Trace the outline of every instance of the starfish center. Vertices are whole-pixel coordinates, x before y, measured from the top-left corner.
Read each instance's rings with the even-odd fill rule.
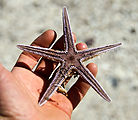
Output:
[[[72,55],[70,57],[69,55],[69,60],[72,61],[76,58]]]

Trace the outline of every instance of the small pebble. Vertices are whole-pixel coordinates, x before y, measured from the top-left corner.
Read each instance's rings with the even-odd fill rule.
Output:
[[[125,41],[128,39],[125,37],[121,38]]]
[[[132,86],[131,90],[132,89],[134,91],[138,90],[138,86]]]
[[[130,31],[131,34],[135,34],[136,32],[135,28],[131,28]]]
[[[85,40],[85,42],[89,48],[91,46],[94,44],[94,39],[93,38],[89,38]]]
[[[41,6],[36,2],[35,1],[32,5],[37,8]]]
[[[114,77],[112,78],[111,79],[112,87],[115,88],[119,87],[118,86],[118,79]]]
[[[0,9],[3,9],[5,5],[5,1],[4,0],[0,0]]]

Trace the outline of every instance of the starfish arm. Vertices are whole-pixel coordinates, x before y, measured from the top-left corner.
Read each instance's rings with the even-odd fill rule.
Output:
[[[116,43],[118,44],[107,45],[109,46],[100,47],[92,49],[87,49],[82,51],[78,51],[79,54],[83,55],[82,59],[80,60],[85,61],[99,55],[102,53],[104,53],[111,50],[112,49],[114,49],[120,46],[122,44],[120,43]]]
[[[55,70],[53,77],[52,75],[52,81],[46,91],[43,95],[39,102],[40,107],[41,106],[46,103],[57,89],[58,89],[68,76],[70,69],[64,64],[60,66]]]
[[[65,38],[65,43],[66,51],[75,51],[74,43],[74,39],[72,33],[70,24],[69,19],[68,12],[66,6],[65,8],[64,6],[62,15],[63,19],[63,34]]]
[[[60,51],[47,48],[33,46],[23,45],[17,45],[18,48],[25,51],[35,54],[39,55],[43,57],[46,57],[47,59],[51,59],[55,61],[62,61],[60,57],[61,54],[64,54],[64,51]]]
[[[83,66],[81,62],[80,63],[80,64],[77,68],[76,66],[76,71],[80,74],[83,79],[84,77],[84,81],[85,79],[97,93],[107,101],[109,102],[112,100],[110,98],[102,87],[95,78],[92,74],[91,72],[90,74],[90,72],[87,68]]]

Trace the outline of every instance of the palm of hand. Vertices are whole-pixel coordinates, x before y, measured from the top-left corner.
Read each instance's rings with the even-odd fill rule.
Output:
[[[79,79],[77,83],[71,88],[68,94],[69,94],[69,98],[66,97],[60,93],[55,93],[49,101],[44,105],[40,107],[38,104],[38,100],[40,99],[40,94],[42,91],[44,84],[49,74],[50,74],[48,70],[46,71],[41,71],[40,68],[45,68],[53,70],[53,68],[54,64],[50,64],[50,61],[45,61],[43,60],[38,67],[35,72],[32,72],[32,68],[36,65],[39,58],[40,57],[27,53],[23,52],[25,53],[22,53],[17,62],[17,63],[13,69],[12,72],[10,72],[0,65],[0,97],[0,115],[2,118],[22,120],[46,120],[44,119],[53,120],[57,119],[62,120],[68,120],[71,118],[71,114],[73,110],[80,101],[87,91],[89,87],[90,86],[86,83],[80,78]],[[54,32],[50,30],[48,31],[47,31],[34,41],[33,44],[37,45],[44,47],[48,47],[51,43],[56,37],[55,32]],[[94,65],[95,64],[90,64],[88,67],[93,74],[96,75],[97,69]],[[82,44],[84,45],[78,45],[77,49],[87,49],[86,45]],[[73,96],[75,97],[70,97]]]
[[[58,93],[53,96],[53,99],[57,100],[52,104],[49,102],[45,105],[41,107],[38,104],[39,97],[40,91],[38,90],[42,89],[43,85],[43,80],[39,77],[30,71],[23,68],[15,68],[13,71],[13,73],[7,72],[5,75],[7,79],[0,82],[6,82],[2,84],[4,84],[7,86],[1,86],[1,90],[6,92],[2,93],[1,94],[1,102],[0,106],[3,110],[2,114],[6,116],[14,116],[18,118],[18,117],[22,120],[42,120],[46,118],[50,113],[51,115],[51,120],[54,116],[53,112],[54,113],[57,114],[56,117],[57,118],[60,112],[61,115],[58,117],[62,116],[62,120],[65,117],[67,120],[68,116],[64,114],[66,113],[70,113],[71,116],[72,107],[71,109],[71,104],[67,98],[63,95]],[[4,109],[8,109],[9,113],[6,113],[8,112]],[[62,101],[63,99],[64,101],[64,102]],[[60,100],[61,98],[61,102]]]

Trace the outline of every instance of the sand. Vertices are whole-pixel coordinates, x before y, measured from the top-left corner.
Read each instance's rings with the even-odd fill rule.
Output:
[[[48,29],[54,29],[57,33],[59,38],[62,34],[62,21],[61,16],[62,8],[65,4],[68,8],[71,21],[72,30],[76,35],[79,42],[84,42],[88,43],[89,47],[96,47],[103,46],[109,44],[121,42],[123,44],[119,49],[112,51],[92,60],[94,62],[98,65],[98,72],[97,79],[105,89],[112,99],[112,103],[108,103],[98,96],[96,92],[91,88],[86,96],[79,105],[74,111],[72,116],[72,120],[136,120],[138,119],[138,101],[137,103],[138,95],[138,61],[137,63],[138,55],[138,0],[80,0],[38,0],[31,0],[27,1],[19,0],[0,0],[0,61],[7,69],[11,70],[15,63],[21,51],[15,47],[18,44],[29,44],[37,37],[43,32]]]

